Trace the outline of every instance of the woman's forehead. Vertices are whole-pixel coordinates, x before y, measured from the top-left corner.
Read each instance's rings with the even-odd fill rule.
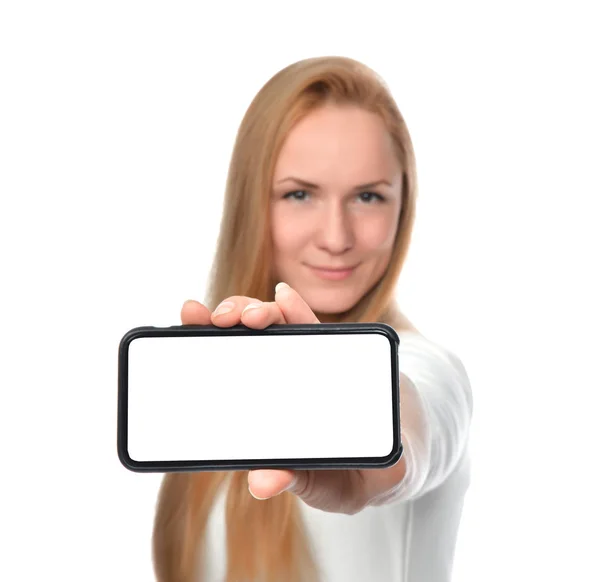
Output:
[[[274,180],[279,181],[291,175],[307,181],[320,184],[329,180],[338,181],[342,179],[353,184],[361,184],[382,179],[392,180],[399,171],[399,165],[390,135],[379,118],[364,119],[348,118],[345,123],[342,115],[338,119],[308,118],[293,128],[285,140],[276,162]]]
[[[287,136],[285,142],[287,146],[296,148],[309,147],[314,147],[314,142],[318,141],[327,145],[348,142],[364,143],[368,146],[389,139],[389,134],[381,117],[374,113],[356,107],[344,106],[327,106],[316,110],[308,114],[293,127]]]

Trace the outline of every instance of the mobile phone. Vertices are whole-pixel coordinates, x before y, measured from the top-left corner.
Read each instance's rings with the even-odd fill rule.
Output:
[[[272,325],[262,330],[254,330],[242,325],[226,328],[209,325],[183,325],[167,327],[137,327],[127,332],[120,341],[118,363],[118,423],[117,446],[119,459],[126,468],[135,472],[208,471],[246,470],[259,468],[330,469],[384,468],[394,465],[402,456],[400,414],[398,355],[399,338],[393,327],[380,323],[321,323],[294,325]]]

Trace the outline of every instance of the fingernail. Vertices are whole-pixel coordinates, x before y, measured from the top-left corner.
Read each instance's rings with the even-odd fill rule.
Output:
[[[246,311],[253,309],[259,308],[262,307],[262,303],[252,303],[248,305],[247,305],[242,312],[242,316]]]
[[[214,313],[214,315],[221,315],[229,312],[232,311],[235,306],[236,305],[232,302],[226,301],[220,304],[216,309]]]
[[[276,293],[281,291],[286,288],[289,288],[289,284],[288,286],[285,282],[281,282],[276,285],[275,290]]]
[[[249,486],[248,489],[251,495],[256,499],[262,501],[267,499],[269,498],[262,498],[255,495],[250,488]]]

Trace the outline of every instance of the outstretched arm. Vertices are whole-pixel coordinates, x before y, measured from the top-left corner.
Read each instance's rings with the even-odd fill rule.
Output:
[[[453,353],[417,334],[400,333],[400,369],[402,373],[400,396],[401,402],[401,426],[405,465],[403,477],[386,492],[371,501],[375,505],[421,496],[442,483],[457,465],[466,447],[472,414],[472,396],[470,382],[463,364]]]
[[[370,505],[377,505],[421,494],[442,482],[457,462],[466,442],[471,411],[470,390],[464,369],[457,358],[424,338],[401,335],[400,356],[400,393],[402,438],[405,449],[404,455],[395,466],[384,469],[354,470],[255,470],[249,472],[249,490],[256,498],[265,499],[289,490],[311,506],[326,511],[354,514]],[[218,309],[213,313],[197,302],[186,302],[182,310],[182,324],[209,323],[226,328],[241,323],[251,328],[262,329],[273,324],[298,323],[319,323],[318,319],[297,292],[286,285],[278,286],[274,302],[261,302],[253,298],[238,296],[227,298],[229,311],[220,314]],[[255,309],[245,309],[251,304],[257,305]]]

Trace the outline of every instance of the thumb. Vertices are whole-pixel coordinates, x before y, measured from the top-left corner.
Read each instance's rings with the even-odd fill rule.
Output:
[[[262,469],[249,471],[248,484],[250,493],[259,500],[264,500],[287,491],[294,494],[309,506],[325,511],[353,514],[365,507],[362,472],[357,470],[301,470],[295,471]]]
[[[365,507],[364,490],[362,472],[357,470],[330,470],[321,469],[317,470],[295,471],[295,479],[289,486],[287,490],[296,495],[305,503],[310,506],[325,511],[349,514],[353,514]]]
[[[299,478],[298,472],[287,470],[259,469],[261,470],[251,470],[248,474],[248,487],[250,492],[256,499],[263,500],[276,496],[285,491],[297,487]]]

